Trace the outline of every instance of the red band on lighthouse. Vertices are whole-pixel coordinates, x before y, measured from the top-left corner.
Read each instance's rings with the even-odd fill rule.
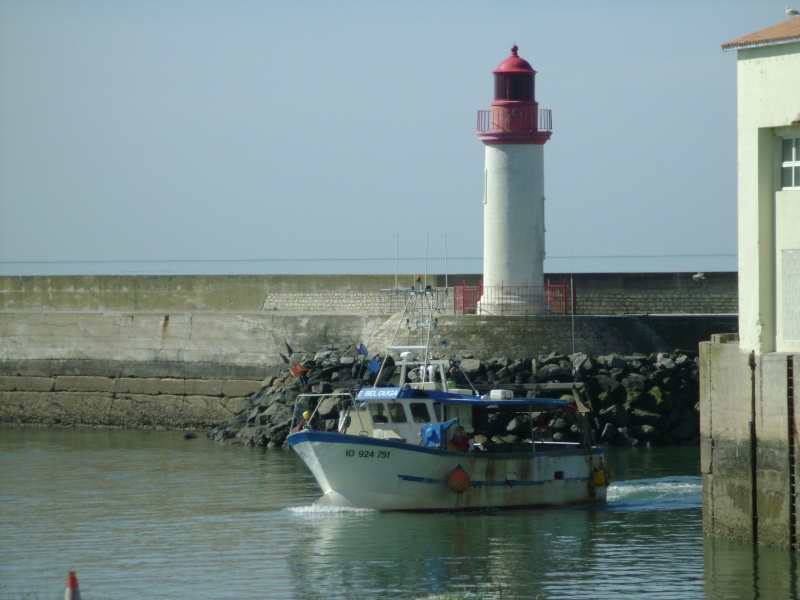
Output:
[[[65,592],[65,600],[80,600],[80,594],[77,576],[75,571],[70,571],[68,575],[68,580]]]

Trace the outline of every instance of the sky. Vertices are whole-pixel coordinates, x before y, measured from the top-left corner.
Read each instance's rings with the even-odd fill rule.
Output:
[[[721,51],[721,44],[785,20],[783,0],[561,1],[411,0],[400,1],[136,0],[0,0],[0,273],[34,274],[42,263],[108,261],[304,261],[318,272],[341,270],[347,259],[447,256],[451,265],[479,264],[483,251],[483,145],[476,136],[476,111],[488,108],[493,98],[492,72],[515,44],[536,71],[536,100],[553,114],[553,135],[544,148],[547,271],[736,270],[736,53]]]

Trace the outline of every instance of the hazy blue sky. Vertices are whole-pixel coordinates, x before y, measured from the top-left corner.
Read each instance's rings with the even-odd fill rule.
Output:
[[[785,20],[784,0],[562,1],[396,1],[278,2],[249,0],[0,0],[0,261],[191,260],[394,257],[396,235],[402,245],[422,242],[429,233],[429,254],[443,255],[445,234],[449,258],[482,256],[482,180],[484,147],[476,136],[476,111],[488,108],[493,95],[492,71],[508,54],[512,42],[537,71],[537,100],[553,114],[553,136],[545,147],[546,249],[549,257],[736,254],[736,186],[735,53],[723,53],[720,44]],[[652,270],[670,270],[669,261],[652,259]],[[692,268],[709,269],[700,256]]]

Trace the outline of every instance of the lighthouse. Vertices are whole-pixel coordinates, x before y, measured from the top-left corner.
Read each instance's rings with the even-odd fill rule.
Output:
[[[484,195],[484,244],[483,295],[479,304],[481,312],[492,314],[532,314],[546,312],[543,267],[545,253],[544,202],[544,176],[543,155],[544,145],[551,137],[551,112],[540,108],[535,98],[535,71],[528,62],[518,55],[518,46],[512,45],[510,56],[501,62],[494,71],[494,99],[489,110],[479,110],[477,120],[478,136],[485,146]]]

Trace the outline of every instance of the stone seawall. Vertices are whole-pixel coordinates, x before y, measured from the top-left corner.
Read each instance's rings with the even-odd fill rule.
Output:
[[[203,427],[227,420],[243,399],[258,390],[264,378],[274,375],[289,342],[300,360],[327,344],[355,344],[364,340],[372,354],[384,352],[402,316],[387,319],[353,315],[284,315],[260,313],[173,313],[168,321],[164,315],[149,313],[50,313],[0,312],[0,422],[13,423],[68,424],[181,427]],[[736,317],[723,315],[659,317],[488,317],[443,315],[438,319],[438,334],[449,339],[448,353],[483,358],[495,356],[531,357],[548,353],[571,354],[574,349],[591,354],[669,352],[677,348],[696,349],[698,341],[707,338],[714,331],[735,329]],[[399,343],[418,343],[416,331],[401,329]]]
[[[0,422],[46,424],[184,428],[206,427],[228,419],[238,403],[259,389],[263,379],[274,373],[289,340],[299,357],[328,343],[354,343],[364,340],[386,320],[382,317],[341,314],[326,315],[218,312],[179,313],[66,311],[0,311]]]
[[[738,314],[738,274],[734,272],[703,273],[701,278],[696,278],[694,273],[636,273],[614,274],[578,274],[573,276],[577,299],[576,306],[578,314]],[[553,283],[570,280],[570,274],[551,274],[546,276]]]
[[[420,344],[419,333],[398,322],[403,296],[385,291],[413,283],[413,276],[286,276],[75,276],[71,277],[0,277],[0,422],[182,427],[204,426],[226,420],[241,400],[254,392],[287,353],[287,341],[301,357],[324,346],[366,343],[371,353],[384,352],[399,324],[402,343]],[[550,353],[569,354],[575,351],[594,355],[669,352],[680,347],[691,350],[714,333],[736,332],[736,314],[721,314],[731,303],[725,294],[710,304],[699,303],[715,289],[735,289],[735,274],[708,274],[703,282],[694,283],[690,274],[575,275],[580,307],[600,306],[607,315],[524,317],[454,315],[447,305],[454,283],[477,284],[478,276],[450,276],[438,319],[438,335],[449,339],[449,353],[482,358],[501,356],[531,357]],[[709,314],[660,315],[671,301],[672,312],[689,308],[692,296]],[[601,296],[639,298],[634,305],[602,306]],[[445,276],[428,276],[433,289],[444,289]],[[633,308],[650,316],[620,314]]]
[[[413,286],[414,275],[346,275],[144,276],[116,276],[0,277],[0,311],[142,311],[175,312],[215,311],[340,312],[383,315],[393,314],[399,307],[389,290]],[[573,281],[577,296],[576,315],[657,314],[735,314],[738,310],[737,273],[708,273],[696,281],[691,273],[625,273],[621,274],[547,274],[545,278],[554,283]],[[453,286],[480,284],[480,275],[428,275],[425,282],[441,292],[443,314],[453,314]]]
[[[366,338],[386,320],[382,317],[339,313],[325,315],[227,312],[66,312],[0,311],[0,358],[35,360],[48,359],[108,359],[136,363],[156,363],[173,362],[186,364],[205,363],[250,366],[274,365],[280,360],[279,353],[285,352],[284,340],[288,340],[300,350],[313,350],[327,343],[355,342]]]
[[[276,368],[235,367],[211,363],[129,362],[72,359],[68,360],[0,360],[0,422],[16,424],[65,425],[85,425],[127,427],[205,428],[228,418],[240,403],[260,388],[263,378],[278,373]]]

